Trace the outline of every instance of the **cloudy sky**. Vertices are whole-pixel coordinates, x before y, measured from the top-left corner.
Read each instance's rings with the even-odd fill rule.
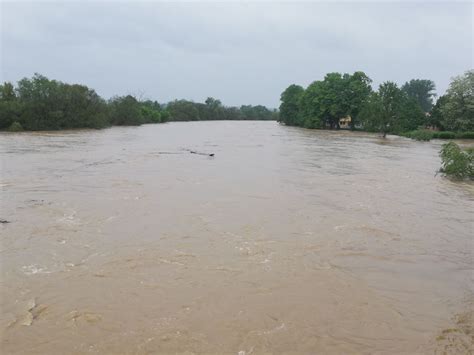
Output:
[[[106,98],[130,93],[164,102],[177,98],[202,101],[209,96],[220,98],[226,105],[261,104],[278,107],[280,93],[291,83],[307,86],[311,81],[322,79],[327,72],[342,72],[365,71],[373,80],[375,86],[388,79],[401,84],[413,78],[434,79],[440,94],[446,89],[452,76],[458,75],[473,67],[473,23],[474,11],[472,2],[350,2],[214,2],[50,2],[1,2],[1,81],[16,81],[37,72],[62,81],[86,84]]]

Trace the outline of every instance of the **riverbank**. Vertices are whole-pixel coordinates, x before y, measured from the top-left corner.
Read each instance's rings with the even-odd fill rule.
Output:
[[[474,132],[468,131],[461,131],[457,132],[447,131],[440,131],[425,129],[420,129],[401,133],[391,132],[389,134],[395,135],[421,141],[430,141],[431,139],[450,140],[470,140],[474,139]],[[314,129],[318,130],[327,131],[340,131],[357,132],[361,132],[379,134],[384,134],[378,131],[368,130],[364,130],[363,128],[347,129],[348,128],[333,129],[313,128],[299,127],[312,130]],[[298,127],[300,126],[295,126],[287,125],[293,127]],[[281,124],[285,124],[280,122]]]
[[[411,131],[399,134],[399,135],[417,140],[428,141],[432,139],[450,139],[448,140],[457,139],[474,139],[474,132],[460,132],[442,131],[438,131],[419,129],[420,130]]]
[[[71,84],[49,79],[39,74],[35,74],[32,78],[25,78],[19,81],[16,86],[8,82],[0,85],[0,130],[6,130],[16,132],[25,130],[31,131],[89,128],[99,129],[111,126],[137,126],[147,123],[160,123],[172,121],[237,120],[277,120],[279,111],[260,105],[244,105],[237,107],[223,105],[220,100],[209,97],[202,103],[185,100],[176,100],[161,104],[154,100],[137,98],[132,95],[120,96],[115,96],[108,100],[103,99],[93,90],[84,85]]]
[[[433,139],[448,140],[474,140],[474,132],[459,132],[437,131],[420,129],[418,130],[402,133],[392,133],[390,134],[422,141],[428,141]],[[13,129],[6,129],[0,130],[0,132],[39,132],[78,131],[91,128],[84,127],[80,128],[69,128],[50,130],[37,130],[29,131],[25,130],[20,126]],[[369,131],[359,128],[351,130],[349,129],[325,129],[305,128],[309,130],[315,130],[333,132],[341,131],[371,133],[377,134],[379,132]],[[191,120],[169,121],[160,122],[158,123],[179,122],[213,121],[267,121],[277,121],[275,120],[260,120],[256,119],[242,120],[221,120],[217,119],[215,120]],[[141,125],[156,124],[156,123],[151,122],[141,124]],[[110,125],[99,129],[109,128],[114,127]],[[280,124],[285,125],[285,124],[280,122]],[[297,127],[295,126],[287,126],[290,127]],[[298,127],[304,129],[304,127]]]

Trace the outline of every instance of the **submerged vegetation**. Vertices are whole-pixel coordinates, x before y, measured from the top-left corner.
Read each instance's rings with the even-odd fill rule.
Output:
[[[474,146],[463,151],[455,142],[450,142],[443,145],[440,152],[440,156],[442,160],[442,165],[440,172],[448,176],[458,179],[474,179]]]
[[[388,133],[403,135],[412,138],[423,140],[434,138],[446,139],[453,138],[472,138],[474,129],[474,70],[453,79],[445,95],[438,98],[437,102],[433,105],[435,85],[431,80],[417,79],[411,80],[399,88],[396,83],[388,81],[381,84],[376,92],[371,87],[371,80],[364,72],[356,72],[352,74],[329,73],[320,81],[315,81],[305,89],[298,85],[291,85],[281,94],[280,121],[285,124],[309,128],[330,129],[339,129],[342,121],[349,122],[349,128],[383,133],[384,137]]]
[[[471,131],[467,132],[462,132],[440,131],[436,131],[424,129],[419,129],[413,131],[405,132],[400,135],[410,138],[423,141],[428,141],[432,139],[474,139],[474,132]]]
[[[53,130],[83,128],[102,128],[113,125],[139,125],[147,123],[158,123],[170,121],[205,120],[276,120],[278,115],[277,110],[271,110],[263,106],[252,106],[230,107],[224,106],[218,99],[208,98],[205,103],[197,103],[185,100],[178,100],[165,104],[160,104],[156,101],[146,100],[140,100],[131,95],[113,97],[109,100],[102,99],[94,90],[80,84],[69,84],[47,78],[39,74],[35,74],[32,78],[25,78],[19,81],[16,87],[12,83],[6,82],[0,86],[0,129],[13,131],[30,130]]]

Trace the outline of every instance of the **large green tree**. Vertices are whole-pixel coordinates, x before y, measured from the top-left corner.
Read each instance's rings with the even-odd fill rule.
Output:
[[[215,120],[224,119],[225,114],[224,113],[225,110],[220,100],[210,97],[208,97],[205,101],[205,105],[201,108],[203,108],[202,112],[200,112],[200,115],[201,119],[205,117],[208,120]]]
[[[110,101],[111,111],[111,120],[114,125],[139,125],[145,122],[142,113],[142,107],[137,99],[130,95],[119,97],[114,98]]]
[[[347,94],[350,75],[348,74],[341,75],[340,73],[330,73],[325,76],[321,86],[321,96],[319,101],[321,117],[325,126],[331,128],[339,128],[339,120],[347,115],[350,107],[349,98]]]
[[[444,128],[443,124],[444,118],[442,111],[443,106],[447,103],[448,99],[449,98],[445,95],[441,95],[443,96],[439,96],[429,115],[428,114],[426,122],[428,126],[436,127],[441,129],[445,129]]]
[[[24,128],[30,130],[51,130],[71,128],[100,128],[109,124],[108,117],[108,108],[104,100],[93,90],[85,86],[75,84],[71,85],[54,80],[50,80],[44,76],[36,74],[30,79],[26,78],[19,81],[16,91],[18,100],[21,102],[22,110],[19,121]]]
[[[17,98],[13,84],[10,82],[6,82],[2,85],[0,85],[0,100],[7,101],[12,101],[16,99]]]
[[[242,119],[247,120],[271,120],[275,119],[274,115],[272,111],[266,107],[262,105],[254,105],[256,106],[248,105],[242,105],[240,108],[240,112]]]
[[[378,131],[385,137],[387,133],[399,133],[409,131],[415,129],[424,122],[424,114],[418,104],[401,90],[394,82],[387,81],[380,85],[378,91],[370,96],[360,114],[363,118],[364,126],[367,130]]]
[[[358,71],[353,74],[345,78],[347,81],[345,93],[348,107],[347,109],[347,113],[351,118],[351,129],[354,129],[356,125],[360,120],[359,114],[365,104],[369,98],[372,91],[371,83],[372,81],[363,71]]]
[[[435,91],[436,87],[434,82],[432,80],[420,79],[413,79],[404,84],[401,89],[411,98],[415,100],[419,105],[424,112],[428,112],[432,109],[433,105],[433,100],[435,96]]]
[[[306,90],[296,85],[292,85],[285,90],[281,95],[280,120],[285,123],[291,125],[303,126],[309,128],[339,128],[339,120],[347,116],[352,116],[351,124],[353,129],[357,122],[361,108],[367,100],[371,91],[371,79],[364,73],[359,71],[353,74],[329,73],[324,77],[324,80],[311,83]]]
[[[465,131],[474,130],[474,70],[470,70],[460,76],[453,78],[452,82],[451,82],[446,94],[446,100],[440,108],[442,116],[441,123],[445,129],[455,131]]]
[[[298,126],[302,125],[301,108],[301,99],[304,93],[303,87],[293,84],[288,87],[281,95],[280,99],[281,103],[280,108],[280,115],[279,117],[280,121],[288,125],[294,126]]]
[[[190,101],[184,100],[176,100],[167,104],[167,109],[170,114],[170,121],[196,121],[200,119],[199,111],[195,103]]]
[[[23,110],[23,106],[20,100],[18,100],[13,84],[6,82],[2,85],[0,85],[0,129],[5,129],[11,126],[15,122],[19,121]]]
[[[328,118],[322,110],[323,86],[323,81],[315,81],[309,85],[303,93],[299,102],[300,108],[299,107],[300,114],[299,119],[296,124],[299,126],[303,126],[306,128],[324,128],[325,123]]]
[[[157,101],[146,100],[141,102],[140,101],[141,109],[141,113],[144,123],[158,123],[163,122],[161,106]]]
[[[61,103],[62,102],[59,82],[54,80],[50,80],[39,74],[35,74],[31,79],[25,78],[19,81],[17,89],[19,99],[23,102],[24,106],[21,119],[21,124],[25,129],[34,130],[61,129],[59,122],[62,116]]]

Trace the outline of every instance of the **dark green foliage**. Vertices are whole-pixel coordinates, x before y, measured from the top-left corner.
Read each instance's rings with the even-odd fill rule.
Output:
[[[93,90],[81,85],[71,85],[48,79],[36,73],[31,79],[25,78],[19,81],[16,91],[11,84],[6,83],[0,87],[0,130],[8,127],[16,120],[25,130],[50,130],[70,128],[100,128],[108,125],[108,109],[106,103]]]
[[[297,85],[290,85],[281,95],[280,115],[279,120],[284,123],[291,126],[302,126],[301,105],[300,101],[305,91],[301,86]]]
[[[474,71],[467,71],[463,76],[457,77],[453,79],[446,94],[439,97],[428,118],[427,124],[443,129],[455,131],[466,131],[474,129]]]
[[[145,123],[144,119],[142,115],[142,107],[136,98],[130,95],[120,97],[115,97],[109,102],[111,119],[111,123],[115,125],[140,125]]]
[[[397,133],[402,132],[408,130],[413,130],[419,127],[423,126],[426,118],[426,114],[422,110],[420,106],[412,98],[408,98],[405,96],[402,101],[400,105],[400,110],[398,120],[394,128],[393,132]]]
[[[166,108],[169,113],[169,121],[187,121],[210,120],[276,120],[278,117],[278,113],[274,110],[272,111],[265,107],[260,105],[254,106],[248,105],[244,105],[239,108],[223,106],[220,101],[209,97],[204,104],[185,100],[178,100],[168,103]]]
[[[19,122],[15,121],[9,126],[8,131],[12,132],[16,132],[23,131],[23,127],[22,126]]]
[[[413,99],[421,108],[425,113],[430,111],[433,106],[433,99],[435,95],[434,91],[436,87],[434,82],[430,80],[413,79],[404,84],[401,89],[409,97]]]
[[[213,97],[208,97],[205,102],[205,105],[200,105],[201,107],[200,113],[200,117],[205,118],[207,119],[205,120],[218,120],[223,118],[225,113],[225,109],[222,104],[220,100],[212,98]]]
[[[467,178],[474,179],[474,150],[470,149],[464,152],[458,145],[453,142],[451,142],[443,145],[440,152],[440,156],[442,160],[442,166],[440,170],[444,175],[450,176],[457,179],[463,179]]]
[[[350,117],[351,129],[361,129],[375,132],[401,134],[423,140],[429,139],[431,134],[424,132],[411,133],[422,127],[431,126],[443,130],[447,129],[457,132],[469,130],[474,130],[474,71],[470,70],[463,76],[454,79],[446,95],[440,97],[433,108],[435,84],[430,80],[415,79],[405,83],[401,89],[394,82],[386,82],[381,84],[377,92],[373,92],[370,85],[371,80],[364,72],[356,72],[352,74],[328,73],[323,80],[313,82],[305,89],[297,85],[290,85],[281,95],[280,122],[289,125],[294,125],[309,128],[339,128],[339,122],[341,118]],[[444,139],[453,138],[449,133],[439,135]]]
[[[404,132],[408,132],[416,129],[423,123],[425,116],[418,104],[414,100],[410,98],[393,82],[386,82],[381,84],[378,91],[370,96],[361,112],[362,121],[365,128],[370,131],[377,131],[384,134],[391,133],[399,134]]]
[[[365,130],[371,132],[377,132],[380,130],[381,122],[381,114],[382,110],[381,101],[379,96],[376,92],[372,92],[367,99],[361,109],[359,114],[359,118],[364,129]]]
[[[420,129],[418,130],[411,131],[400,133],[399,135],[417,140],[428,141],[432,139],[474,139],[474,132],[461,132],[439,131],[435,131],[424,129]]]
[[[454,131],[470,131],[474,130],[474,70],[469,70],[464,75],[454,78],[447,91],[446,98],[439,109],[441,114],[440,120],[442,126],[446,129]]]
[[[19,81],[16,89],[12,84],[7,82],[0,86],[0,130],[18,127],[22,127],[26,130],[51,130],[85,128],[101,128],[113,125],[140,125],[146,123],[158,123],[170,121],[211,120],[275,120],[279,117],[276,110],[272,111],[263,106],[244,106],[240,108],[223,106],[218,99],[208,98],[205,103],[196,103],[184,100],[177,100],[170,103],[164,108],[156,101],[147,100],[141,101],[130,95],[113,98],[107,102],[100,97],[95,91],[85,86],[76,84],[72,85],[49,79],[36,73],[31,79],[25,78]]]
[[[436,103],[433,107],[430,114],[427,116],[426,121],[426,125],[439,128],[441,129],[445,129],[442,122],[444,121],[444,117],[442,111],[442,107],[446,104],[449,99],[446,95],[444,95],[439,97]]]
[[[438,132],[433,132],[432,138],[435,139],[453,139],[457,138],[456,133],[447,131],[442,131]]]
[[[328,73],[322,81],[316,81],[309,85],[306,90],[297,85],[291,85],[281,94],[280,118],[280,122],[290,125],[300,126],[308,128],[339,128],[339,120],[347,116],[351,116],[351,128],[354,129],[359,119],[360,112],[368,98],[371,91],[370,83],[370,79],[364,72],[356,72],[353,74]]]
[[[18,100],[6,101],[0,99],[0,130],[8,128],[14,121],[19,121],[23,111],[23,107],[22,103]]]
[[[159,111],[156,111],[146,106],[141,106],[141,113],[143,120],[144,123],[160,123],[161,121],[161,116]]]
[[[4,129],[9,127],[14,121],[18,121],[21,114],[23,108],[17,97],[13,86],[10,82],[6,82],[2,85],[0,85],[0,129]]]
[[[185,100],[176,100],[167,104],[167,109],[170,114],[170,121],[196,121],[200,120],[199,111],[198,107],[193,102]]]
[[[325,77],[322,83],[319,87],[319,91],[320,99],[318,100],[319,108],[319,117],[321,121],[321,126],[329,128],[339,128],[339,119],[347,115],[349,110],[347,97],[344,95],[348,82],[347,78],[348,74],[342,75],[339,73],[328,73]]]
[[[2,85],[0,85],[0,100],[5,101],[13,101],[17,99],[15,91],[13,84],[9,82],[6,82]]]
[[[353,74],[352,76],[346,77],[348,81],[348,85],[346,87],[346,92],[345,92],[348,108],[347,114],[352,118],[351,123],[351,129],[355,129],[355,126],[360,123],[360,112],[367,101],[372,91],[371,84],[372,80],[363,72],[359,71]]]
[[[253,106],[251,105],[242,105],[239,110],[241,117],[236,119],[249,120],[279,120],[278,112],[275,110],[271,110],[264,106],[260,105]]]
[[[162,122],[161,113],[161,108],[160,104],[156,101],[147,100],[140,103],[141,108],[141,112],[142,118],[144,123],[158,123]]]
[[[165,109],[160,112],[160,118],[162,123],[165,122],[171,121],[170,120],[170,114],[168,110]]]
[[[425,130],[416,130],[412,131],[406,132],[399,134],[402,136],[406,136],[404,137],[410,138],[421,141],[428,141],[433,138],[434,138],[434,133],[433,131]]]
[[[474,139],[474,132],[461,132],[456,135],[456,138],[463,139]]]
[[[322,94],[322,81],[316,81],[311,84],[307,88],[302,95],[300,99],[300,110],[299,108],[300,115],[295,121],[296,125],[305,127],[306,128],[323,128],[323,121],[325,121],[321,108]],[[286,123],[285,121],[282,122]]]

